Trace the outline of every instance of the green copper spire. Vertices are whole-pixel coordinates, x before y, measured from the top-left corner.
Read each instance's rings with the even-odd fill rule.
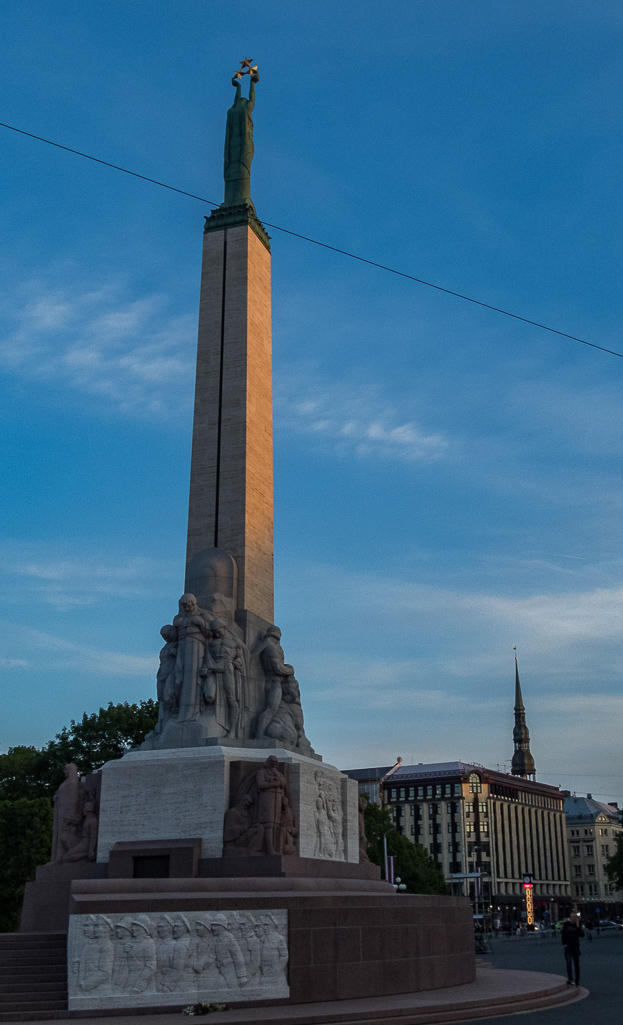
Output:
[[[515,724],[513,730],[514,751],[511,764],[511,774],[526,778],[535,776],[535,764],[530,749],[530,738],[525,719],[525,712],[518,672],[517,656],[515,654],[515,704],[514,708]]]
[[[206,219],[205,231],[219,230],[226,227],[247,223],[270,250],[269,237],[258,219],[251,197],[251,168],[254,152],[252,113],[255,105],[255,87],[259,79],[257,65],[252,66],[251,59],[245,58],[231,81],[237,92],[234,101],[227,113],[224,154],[224,178],[225,186],[224,203]],[[241,86],[242,76],[247,74],[250,78],[248,99],[243,96]]]

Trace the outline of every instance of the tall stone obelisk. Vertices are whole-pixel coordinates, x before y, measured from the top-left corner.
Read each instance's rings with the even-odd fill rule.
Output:
[[[270,625],[274,617],[273,566],[273,487],[270,245],[268,236],[259,221],[250,197],[250,168],[253,151],[252,117],[258,73],[251,73],[249,100],[242,95],[240,76],[233,78],[237,96],[228,113],[225,148],[225,202],[206,219],[203,250],[189,506],[186,590],[201,595],[224,585],[222,572],[227,552],[235,559],[237,580],[232,587],[239,622],[247,611]]]

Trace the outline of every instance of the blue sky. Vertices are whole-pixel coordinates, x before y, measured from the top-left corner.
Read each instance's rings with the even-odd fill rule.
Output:
[[[500,766],[512,756],[513,645],[517,645],[532,746],[540,779],[605,799],[621,799],[621,609],[623,590],[621,461],[623,360],[571,342],[273,231],[275,429],[276,617],[301,684],[309,737],[328,762],[343,766],[457,758]],[[232,99],[231,75],[244,55],[260,64],[252,194],[261,218],[621,351],[622,14],[620,3],[424,0],[419,2],[265,3],[242,8],[223,2],[4,0],[0,38],[0,120],[220,202],[224,114]],[[69,721],[108,702],[152,696],[161,625],[172,618],[183,581],[194,362],[203,205],[2,129],[0,348],[3,499],[0,526],[3,713],[0,746],[44,742]]]

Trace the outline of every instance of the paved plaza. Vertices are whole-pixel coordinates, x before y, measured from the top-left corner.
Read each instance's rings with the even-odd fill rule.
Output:
[[[604,931],[590,943],[586,939],[582,941],[581,970],[581,984],[591,992],[587,999],[574,1004],[548,1010],[534,1012],[530,1017],[531,1025],[620,1025],[621,1019],[621,968],[623,964],[623,931]],[[563,951],[560,937],[557,933],[555,939],[529,936],[519,939],[494,941],[492,954],[480,955],[495,968],[513,969],[566,974]],[[490,1025],[509,1021],[508,1017],[482,1019]]]

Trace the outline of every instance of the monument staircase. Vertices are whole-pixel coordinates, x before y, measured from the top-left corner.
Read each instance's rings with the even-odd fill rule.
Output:
[[[65,933],[0,933],[0,1022],[48,1020],[67,1016],[67,938]]]

